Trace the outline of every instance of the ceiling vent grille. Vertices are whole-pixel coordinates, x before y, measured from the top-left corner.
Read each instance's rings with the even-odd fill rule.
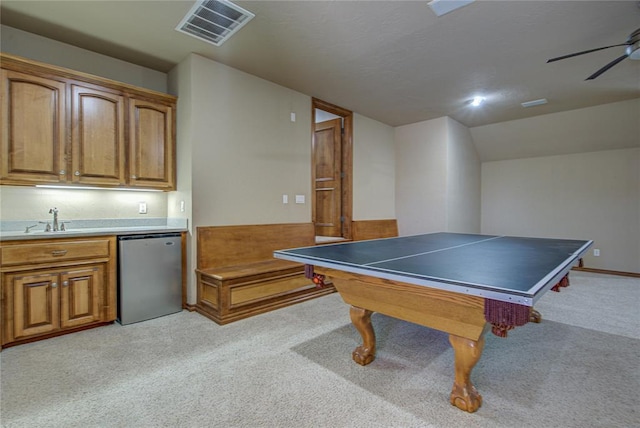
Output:
[[[176,30],[205,41],[214,45],[219,46],[249,22],[256,15],[226,0],[198,0],[177,26]]]

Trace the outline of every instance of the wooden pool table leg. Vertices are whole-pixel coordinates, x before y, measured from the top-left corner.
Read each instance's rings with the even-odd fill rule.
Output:
[[[363,344],[357,347],[352,353],[352,357],[355,362],[361,365],[366,365],[372,362],[375,358],[375,334],[370,319],[373,312],[369,310],[361,308],[355,306],[351,306],[350,311],[350,317],[353,324],[361,335],[363,342]]]
[[[484,336],[488,328],[486,326],[480,337],[477,341],[450,334],[449,339],[454,350],[455,366],[455,379],[450,397],[450,403],[462,410],[469,412],[474,412],[482,405],[482,398],[471,382],[470,375],[473,368],[481,357],[485,341]]]
[[[540,323],[542,319],[542,316],[540,312],[532,308],[531,309],[530,317],[529,321],[532,322],[536,323]]]

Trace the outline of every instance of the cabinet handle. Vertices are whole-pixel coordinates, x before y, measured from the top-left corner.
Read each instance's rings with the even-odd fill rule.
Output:
[[[53,282],[51,285],[52,288],[55,288],[59,285],[55,282]]]
[[[51,252],[52,256],[62,256],[67,254],[67,250],[55,250]]]
[[[69,284],[69,282],[65,280],[66,281],[63,281],[62,285],[64,286],[62,287],[67,287]]]
[[[76,176],[80,176],[80,171],[75,171],[74,174]]]
[[[131,179],[135,179],[133,180],[137,179],[137,176],[136,175],[132,175],[131,178]]]
[[[59,171],[59,175],[64,175],[66,174],[66,170],[63,169]]]

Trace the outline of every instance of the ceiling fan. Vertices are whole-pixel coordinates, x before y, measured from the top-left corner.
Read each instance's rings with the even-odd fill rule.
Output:
[[[640,28],[631,33],[629,37],[625,43],[602,47],[579,52],[574,53],[554,58],[547,60],[547,63],[569,58],[589,53],[614,47],[627,46],[625,50],[625,54],[615,59],[594,73],[585,80],[593,80],[626,58],[629,58],[635,60],[640,60]]]

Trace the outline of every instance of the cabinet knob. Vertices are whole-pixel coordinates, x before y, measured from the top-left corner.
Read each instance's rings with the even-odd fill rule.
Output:
[[[76,176],[80,176],[80,171],[75,171],[74,174]]]
[[[63,169],[59,171],[59,175],[64,175],[66,174],[66,170]]]
[[[66,287],[70,284],[69,283],[66,279],[65,281],[63,281],[62,285],[64,286],[62,287]]]
[[[52,288],[55,288],[59,285],[55,282],[53,282],[51,285]]]

